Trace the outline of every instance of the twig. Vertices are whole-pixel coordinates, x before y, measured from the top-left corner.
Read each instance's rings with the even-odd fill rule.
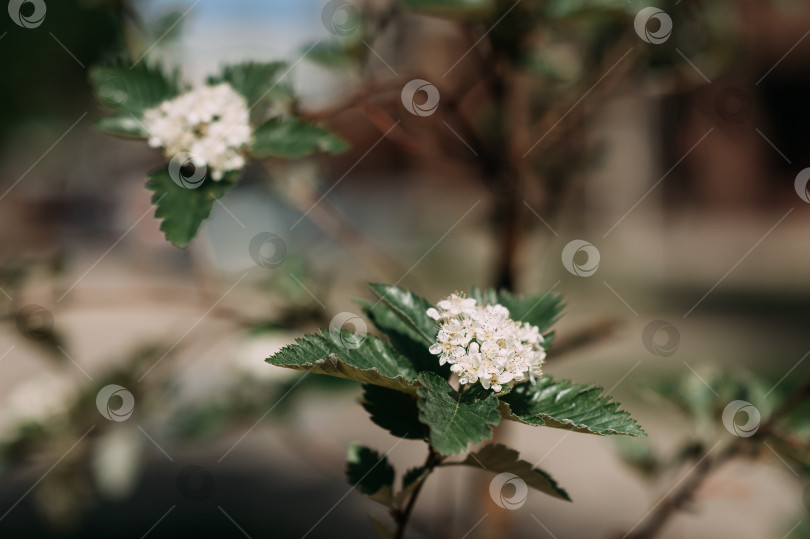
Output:
[[[709,456],[708,452],[704,452],[691,475],[687,478],[679,488],[675,489],[659,503],[655,510],[647,517],[643,526],[635,533],[625,535],[623,539],[648,539],[654,537],[664,526],[677,510],[690,501],[701,484],[721,465],[741,453],[749,446],[773,432],[774,425],[785,415],[790,412],[810,395],[810,376],[805,381],[790,393],[760,427],[755,436],[748,438],[738,438],[715,457]]]
[[[415,488],[408,501],[404,509],[393,511],[393,516],[397,526],[395,534],[395,539],[402,539],[404,536],[405,529],[412,513],[418,496],[424,484],[427,480],[426,476]],[[429,452],[424,465],[428,475],[441,463],[444,457],[429,445]]]

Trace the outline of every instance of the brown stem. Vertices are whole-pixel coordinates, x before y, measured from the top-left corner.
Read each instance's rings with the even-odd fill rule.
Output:
[[[418,496],[424,484],[427,480],[426,476],[415,488],[403,510],[394,511],[393,516],[397,527],[394,535],[395,539],[402,539],[404,536],[405,529],[412,513]],[[445,458],[431,446],[428,446],[429,452],[424,465],[429,475],[441,462]]]

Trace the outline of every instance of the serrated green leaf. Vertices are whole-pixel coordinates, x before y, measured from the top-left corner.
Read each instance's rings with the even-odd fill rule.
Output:
[[[363,385],[364,391],[362,405],[370,415],[372,421],[379,426],[387,430],[394,436],[407,439],[424,440],[430,434],[427,426],[419,421],[419,412],[415,397],[389,388],[372,385]]]
[[[336,343],[328,331],[322,330],[320,334],[310,334],[296,340],[296,344],[285,347],[266,361],[271,364],[292,369],[352,379],[365,384],[373,384],[408,393],[416,394],[415,384],[416,372],[408,360],[381,339],[368,335],[357,348],[347,348]]]
[[[408,290],[395,286],[376,283],[370,283],[369,286],[380,299],[380,303],[384,303],[388,308],[394,312],[401,321],[401,329],[414,337],[418,337],[427,348],[435,342],[438,331],[438,323],[427,315],[427,310],[432,307],[430,302]]]
[[[492,438],[492,427],[499,424],[501,418],[498,412],[498,399],[492,394],[482,399],[475,399],[464,393],[459,394],[446,380],[433,373],[425,372],[419,374],[418,403],[421,421],[430,427],[430,443],[433,448],[447,456],[464,451],[470,442],[474,444]]]
[[[546,332],[559,318],[564,308],[564,304],[560,295],[550,291],[542,295],[522,297],[515,296],[506,291],[496,292],[492,290],[484,291],[474,288],[471,293],[471,297],[482,303],[488,304],[499,303],[508,309],[513,320],[525,322],[538,327],[541,332]]]
[[[180,93],[180,87],[177,74],[166,75],[159,66],[150,66],[145,62],[141,62],[132,67],[122,65],[102,66],[95,66],[90,69],[89,80],[100,102],[111,109],[127,111],[139,115],[143,110],[155,107],[164,101],[171,99]]]
[[[263,100],[292,100],[292,90],[289,84],[281,82],[281,77],[287,72],[287,64],[283,62],[270,62],[266,63],[250,62],[245,62],[238,64],[226,66],[220,76],[209,78],[209,83],[227,82],[240,94],[245,98],[249,107],[253,107]]]
[[[478,451],[469,455],[461,464],[484,469],[494,473],[511,473],[521,478],[529,486],[556,498],[571,501],[566,491],[559,487],[556,482],[544,471],[533,467],[531,463],[520,459],[518,451],[507,447],[502,444],[490,444]]]
[[[259,158],[268,157],[301,158],[317,151],[323,151],[334,154],[344,153],[350,147],[343,139],[321,127],[297,118],[287,118],[275,117],[266,121],[254,131],[254,141],[251,151],[254,156]]]
[[[394,468],[389,463],[386,456],[382,455],[375,451],[359,444],[352,444],[348,451],[347,460],[346,475],[349,482],[365,495],[390,507],[393,499],[392,491],[395,474]]]
[[[167,166],[150,173],[146,187],[153,192],[152,203],[156,205],[155,217],[162,220],[160,227],[168,241],[177,247],[183,248],[189,245],[196,235],[201,225],[209,216],[214,203],[233,187],[233,182],[227,177],[219,181],[214,181],[209,178],[205,178],[201,186],[194,189],[183,188],[175,183],[171,177]]]
[[[372,322],[374,326],[384,334],[395,348],[412,361],[417,372],[428,371],[434,372],[448,380],[450,373],[450,364],[440,365],[437,357],[429,352],[429,346],[426,342],[423,335],[415,328],[412,323],[401,317],[406,316],[399,313],[383,301],[373,303],[362,300],[356,301],[361,307],[365,316]]]
[[[103,132],[114,135],[131,138],[146,138],[147,134],[142,126],[140,121],[131,114],[123,114],[119,115],[102,117],[93,124],[95,128]]]
[[[543,376],[537,380],[536,384],[525,383],[517,386],[508,394],[501,398],[501,412],[504,417],[535,426],[545,426],[585,433],[604,435],[620,434],[645,437],[646,433],[627,412],[619,409],[620,404],[602,393],[602,387],[590,385],[577,385],[568,380],[555,381],[549,376]]]

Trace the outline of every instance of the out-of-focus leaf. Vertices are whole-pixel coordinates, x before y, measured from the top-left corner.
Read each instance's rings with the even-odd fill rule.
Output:
[[[154,107],[165,101],[177,96],[180,91],[180,86],[176,72],[170,75],[165,74],[160,66],[151,66],[143,61],[131,67],[124,65],[95,66],[90,69],[89,80],[99,101],[109,108],[134,113],[139,116],[143,110]]]
[[[94,127],[103,132],[114,135],[131,138],[146,138],[147,134],[141,124],[142,123],[130,114],[123,114],[119,115],[102,117],[94,123]]]
[[[251,151],[254,156],[259,158],[270,157],[297,158],[303,157],[318,151],[323,151],[334,154],[344,153],[350,147],[343,139],[323,128],[297,118],[288,118],[274,117],[264,123],[254,131],[254,141]]]
[[[392,490],[395,474],[394,468],[390,464],[385,456],[364,446],[358,444],[354,444],[348,449],[346,475],[350,484],[356,487],[365,495],[387,506],[391,506],[393,501]]]
[[[262,101],[266,100],[270,101],[279,100],[287,101],[292,99],[292,89],[290,85],[282,80],[288,69],[286,62],[271,62],[265,63],[249,62],[226,66],[220,76],[210,78],[209,83],[227,82],[240,94],[245,97],[248,107],[252,108]]]

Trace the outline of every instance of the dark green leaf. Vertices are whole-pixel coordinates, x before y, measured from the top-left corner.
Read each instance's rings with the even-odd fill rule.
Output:
[[[216,200],[220,198],[233,186],[233,182],[227,177],[219,181],[214,181],[209,178],[205,178],[201,186],[193,189],[181,187],[171,177],[167,166],[151,173],[146,187],[153,192],[152,201],[156,206],[155,217],[162,219],[160,227],[166,237],[173,245],[182,248],[190,244],[196,235],[202,223],[207,219]]]
[[[119,136],[133,138],[146,138],[147,134],[142,126],[140,121],[131,114],[122,114],[120,115],[102,117],[95,122],[94,126],[99,130],[106,133]]]
[[[285,347],[266,361],[271,364],[302,371],[307,371],[356,380],[362,383],[378,385],[405,392],[415,394],[416,389],[413,383],[416,377],[416,373],[409,361],[381,339],[368,335],[357,348],[347,348],[334,341],[342,341],[339,337],[334,340],[328,331],[322,330],[320,334],[310,334],[296,340],[296,344]]]
[[[356,302],[362,307],[365,315],[374,325],[377,329],[384,333],[394,347],[404,355],[411,360],[417,372],[428,371],[434,372],[448,380],[450,374],[449,364],[440,365],[437,357],[429,352],[427,343],[424,337],[405,316],[382,301],[374,303],[360,300]]]
[[[385,456],[364,446],[357,444],[352,444],[349,449],[347,459],[346,475],[350,484],[356,487],[365,495],[383,504],[390,505],[392,500],[392,489],[395,476],[395,472]]]
[[[254,132],[254,142],[252,148],[252,154],[257,158],[270,157],[300,158],[320,150],[335,154],[345,152],[348,148],[348,144],[338,136],[318,126],[297,118],[288,118],[274,117],[259,126]]]
[[[478,451],[469,455],[461,464],[484,469],[496,473],[511,473],[521,478],[527,485],[547,494],[567,501],[571,501],[567,493],[545,472],[532,466],[529,462],[520,459],[518,451],[507,447],[501,444],[490,444]]]
[[[396,286],[373,283],[368,285],[380,299],[380,303],[384,304],[400,318],[399,330],[414,338],[419,338],[426,348],[435,343],[438,330],[438,323],[426,314],[427,310],[433,306],[427,300],[405,289]],[[384,328],[379,328],[384,332]]]
[[[420,421],[430,426],[430,441],[433,448],[446,455],[456,454],[466,449],[467,445],[490,439],[492,435],[492,428],[500,422],[497,398],[491,394],[485,398],[477,400],[463,393],[459,394],[442,378],[434,373],[424,372],[419,374],[418,379],[420,386],[418,390],[419,399]]]
[[[601,387],[590,385],[577,385],[567,380],[556,382],[549,376],[543,376],[537,380],[536,385],[525,383],[517,386],[508,394],[501,398],[502,403],[501,410],[504,417],[535,426],[546,426],[585,433],[604,435],[621,434],[643,437],[647,435],[628,412],[619,409],[620,404],[603,395]]]
[[[272,101],[282,100],[287,101],[292,99],[292,90],[289,84],[281,81],[281,77],[286,74],[288,68],[286,62],[272,62],[266,63],[247,62],[239,64],[226,66],[220,77],[208,79],[210,83],[227,82],[240,94],[245,97],[248,107],[252,108],[263,100]]]
[[[427,438],[429,434],[428,427],[419,421],[419,412],[415,397],[392,389],[374,385],[364,385],[363,406],[370,415],[373,422],[397,437],[410,439],[423,440]]]
[[[109,108],[140,114],[143,110],[154,107],[165,101],[177,96],[180,90],[177,74],[166,76],[159,66],[150,66],[143,61],[131,68],[123,65],[103,66],[95,66],[90,69],[89,79],[99,101]]]

